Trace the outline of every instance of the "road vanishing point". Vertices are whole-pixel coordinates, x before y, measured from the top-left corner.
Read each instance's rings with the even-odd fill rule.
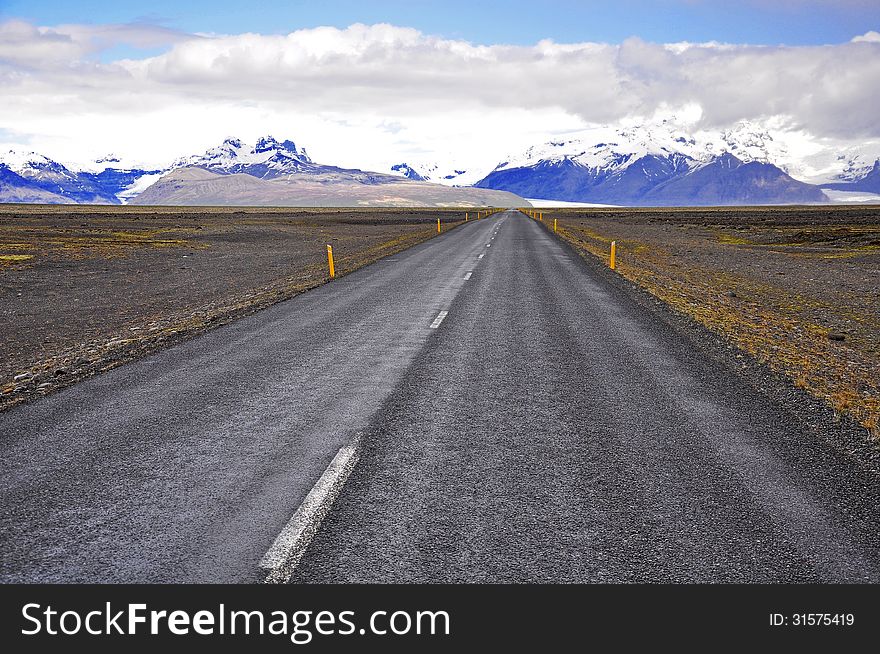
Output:
[[[0,581],[14,582],[880,582],[880,487],[876,473],[823,440],[805,423],[627,293],[598,262],[584,260],[540,224],[517,211],[504,211],[454,230],[210,333],[0,414]]]

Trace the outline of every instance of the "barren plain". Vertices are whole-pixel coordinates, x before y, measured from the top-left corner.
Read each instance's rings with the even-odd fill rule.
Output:
[[[40,395],[293,296],[327,280],[326,244],[333,245],[337,274],[343,274],[434,236],[438,216],[446,230],[465,218],[464,210],[372,209],[175,208],[7,205],[0,208],[0,333],[0,409]]]

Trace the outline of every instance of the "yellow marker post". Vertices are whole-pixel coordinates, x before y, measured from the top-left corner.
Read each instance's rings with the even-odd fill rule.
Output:
[[[331,279],[335,277],[335,270],[333,256],[332,247],[329,243],[327,246],[327,252],[329,268],[329,273]]]
[[[465,216],[465,220],[467,223],[468,219],[468,212],[466,212]]]
[[[437,230],[438,234],[441,233],[441,222],[439,216],[437,219]]]
[[[616,268],[616,241],[612,241],[611,244],[609,265],[610,269],[615,270]]]
[[[558,219],[554,218],[554,227],[553,225],[554,233],[558,232],[557,231],[557,220]]]

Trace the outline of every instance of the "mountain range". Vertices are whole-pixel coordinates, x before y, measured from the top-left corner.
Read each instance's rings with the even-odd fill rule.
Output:
[[[507,190],[529,198],[630,206],[673,206],[816,203],[827,202],[828,198],[819,187],[795,180],[775,165],[754,161],[746,163],[727,152],[706,162],[699,162],[675,152],[661,154],[648,154],[638,157],[619,155],[606,166],[589,166],[567,157],[557,160],[543,160],[528,166],[500,167],[478,183],[477,187]]]
[[[624,128],[600,127],[582,131],[564,140],[552,140],[508,157],[489,172],[457,161],[394,164],[386,174],[317,163],[294,141],[262,137],[252,146],[232,137],[201,154],[180,157],[162,169],[126,167],[112,154],[83,166],[66,166],[37,153],[0,152],[0,202],[226,205],[251,204],[313,206],[376,206],[389,203],[407,206],[522,206],[525,198],[601,204],[646,206],[819,203],[844,197],[880,193],[880,160],[870,148],[799,155],[779,136],[745,121],[718,133],[687,133],[665,122]]]
[[[585,130],[565,140],[553,140],[507,157],[490,172],[469,182],[478,187],[507,190],[532,199],[640,206],[821,203],[830,200],[824,190],[835,191],[833,199],[847,201],[879,200],[864,193],[880,193],[877,144],[840,150],[809,144],[808,148],[745,120],[723,131],[689,133],[677,128],[672,120],[625,128],[599,127]],[[412,179],[428,179],[445,184],[447,176],[435,176],[438,166],[401,163],[392,168]],[[462,167],[460,177],[474,177]]]
[[[357,206],[521,206],[527,203],[523,199],[503,190],[445,186],[385,173],[377,173],[316,163],[291,140],[279,141],[270,136],[259,138],[252,147],[235,138],[230,138],[201,154],[178,158],[166,169],[156,170],[106,167],[99,171],[72,169],[36,153],[19,154],[13,151],[0,156],[0,202],[13,202],[178,205]],[[95,163],[114,163],[118,162],[111,156]]]
[[[794,178],[787,169],[796,168],[802,172],[806,166],[792,160],[785,148],[768,132],[743,123],[717,134],[696,136],[680,131],[668,123],[624,129],[596,128],[564,141],[551,141],[508,158],[477,183],[477,187],[508,190],[528,198],[617,205],[646,206],[822,203],[829,200],[822,188],[844,191],[869,191],[876,186],[877,166],[867,172],[856,157],[847,162],[850,176],[834,183],[811,184]]]
[[[869,193],[880,194],[880,159],[877,159],[868,171],[855,176],[847,181],[826,184],[822,188],[841,191],[865,192]]]

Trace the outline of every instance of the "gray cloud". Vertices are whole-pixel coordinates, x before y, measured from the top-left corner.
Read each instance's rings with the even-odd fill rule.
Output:
[[[21,20],[11,20],[0,23],[0,62],[45,71],[58,66],[65,67],[75,66],[91,55],[120,44],[125,44],[141,48],[153,48],[167,46],[185,40],[192,40],[196,37],[169,28],[143,23],[92,25],[61,25],[54,27],[38,27]]]

